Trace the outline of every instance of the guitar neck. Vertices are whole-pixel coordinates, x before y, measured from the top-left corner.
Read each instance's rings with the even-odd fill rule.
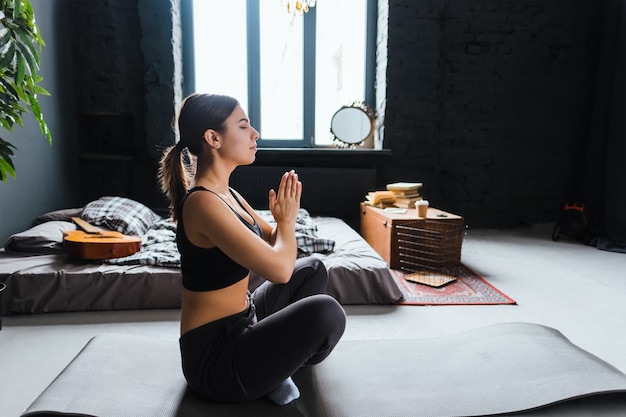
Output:
[[[79,217],[71,217],[72,220],[80,229],[89,234],[101,234],[102,232],[101,230],[84,220]]]

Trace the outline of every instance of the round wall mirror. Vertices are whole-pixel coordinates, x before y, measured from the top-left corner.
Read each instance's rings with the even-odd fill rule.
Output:
[[[339,109],[332,117],[330,130],[333,141],[338,147],[354,147],[362,143],[374,134],[375,124],[375,115],[372,109],[366,103],[360,102],[354,102]]]

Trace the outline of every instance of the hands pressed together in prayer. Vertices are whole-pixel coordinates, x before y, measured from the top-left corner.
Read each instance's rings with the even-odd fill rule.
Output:
[[[274,218],[277,223],[286,222],[295,223],[300,207],[300,201],[302,190],[302,184],[298,178],[298,174],[293,170],[285,172],[281,178],[277,192],[273,188],[269,192],[269,208]]]

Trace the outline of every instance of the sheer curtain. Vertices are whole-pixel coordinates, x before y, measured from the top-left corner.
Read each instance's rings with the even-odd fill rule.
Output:
[[[594,244],[603,249],[626,252],[626,4],[621,0],[605,0],[604,5],[605,20],[603,45],[597,75],[597,82],[587,155],[584,190],[590,209],[590,235],[594,236]]]

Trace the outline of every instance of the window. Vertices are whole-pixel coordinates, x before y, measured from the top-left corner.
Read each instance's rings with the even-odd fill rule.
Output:
[[[237,98],[250,117],[252,124],[261,134],[260,147],[307,147],[332,145],[330,134],[330,121],[334,112],[342,106],[359,99],[374,106],[375,14],[375,0],[321,0],[303,16],[290,16],[280,0],[235,0],[223,1],[189,0],[183,3],[183,28],[193,27],[193,34],[185,33],[186,41],[194,45],[185,57],[186,77],[192,77],[192,82],[185,85],[189,91],[227,94]]]

